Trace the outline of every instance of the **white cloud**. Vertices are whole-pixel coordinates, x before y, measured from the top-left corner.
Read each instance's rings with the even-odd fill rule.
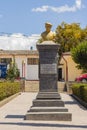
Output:
[[[33,8],[32,11],[37,12],[46,12],[49,8],[49,6],[45,6],[47,5],[41,7],[35,8]]]
[[[80,0],[76,0],[76,7],[80,9],[82,6],[82,1]]]
[[[58,7],[54,8],[56,7],[50,7],[50,11],[51,10],[58,13],[67,12],[72,12],[76,11],[76,10],[75,6],[70,7],[67,5],[63,5],[65,6]]]
[[[51,6],[45,5],[37,8],[33,8],[32,11],[35,12],[46,12],[50,10],[57,13],[68,12],[73,12],[77,11],[77,10],[82,8],[83,7],[82,4],[82,0],[76,0],[74,5],[70,7],[69,5],[66,5],[68,4],[58,7]]]
[[[36,34],[29,36],[25,36],[21,34],[14,34],[10,35],[4,34],[5,35],[1,35],[0,38],[0,49],[7,50],[29,50],[32,45],[33,49],[36,49],[36,43],[37,41],[40,37],[40,35],[34,35]]]

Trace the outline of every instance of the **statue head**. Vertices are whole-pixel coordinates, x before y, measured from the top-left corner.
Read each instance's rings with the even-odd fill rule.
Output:
[[[51,31],[52,25],[51,23],[47,22],[45,24],[46,31],[49,32]]]

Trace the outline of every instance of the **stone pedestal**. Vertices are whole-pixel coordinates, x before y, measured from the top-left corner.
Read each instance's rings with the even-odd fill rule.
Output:
[[[28,112],[27,113],[25,117],[26,120],[52,120],[67,121],[71,121],[71,113],[68,113],[68,108],[67,110],[64,106],[64,102],[61,99],[60,94],[58,92],[57,87],[58,89],[57,84],[58,76],[57,72],[58,62],[58,53],[59,45],[54,43],[55,42],[50,41],[46,41],[41,44],[37,44],[37,48],[39,52],[39,80],[40,78],[39,85],[39,92],[36,98],[33,102],[32,106]]]

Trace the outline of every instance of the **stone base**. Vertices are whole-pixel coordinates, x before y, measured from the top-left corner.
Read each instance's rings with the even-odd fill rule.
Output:
[[[61,99],[60,94],[58,94],[58,92],[57,87],[58,89],[57,83],[58,75],[57,71],[58,65],[58,53],[59,45],[55,43],[52,41],[45,41],[41,44],[37,44],[37,48],[39,52],[39,84],[39,92],[36,98],[33,102],[32,106],[28,112],[27,113],[25,117],[26,120],[39,120],[56,121],[71,121],[72,118],[70,113],[68,113],[68,109],[64,108],[64,103]]]
[[[51,120],[57,121],[55,120],[60,121],[70,121],[72,120],[72,116],[71,113],[68,113],[68,108],[67,110],[64,106],[64,103],[61,99],[60,94],[59,94],[56,92],[39,92],[36,98],[33,102],[33,105],[32,106],[25,116],[25,119],[28,120],[46,120],[53,121]]]

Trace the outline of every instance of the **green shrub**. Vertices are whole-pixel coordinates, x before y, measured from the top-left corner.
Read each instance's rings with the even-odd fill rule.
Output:
[[[0,101],[7,97],[8,97],[20,91],[20,83],[18,82],[12,82],[8,81],[10,82],[0,82]]]
[[[75,95],[84,101],[87,102],[87,84],[73,84],[72,89],[73,94]]]
[[[19,70],[15,61],[15,58],[14,60],[10,65],[9,69],[7,71],[7,79],[11,80],[12,81],[13,81],[20,76],[20,74]]]
[[[83,72],[87,72],[87,41],[84,41],[80,43],[80,44],[73,48],[71,52],[72,58],[77,65],[78,68],[83,70]]]
[[[84,101],[87,102],[87,86],[85,86],[84,89]]]

